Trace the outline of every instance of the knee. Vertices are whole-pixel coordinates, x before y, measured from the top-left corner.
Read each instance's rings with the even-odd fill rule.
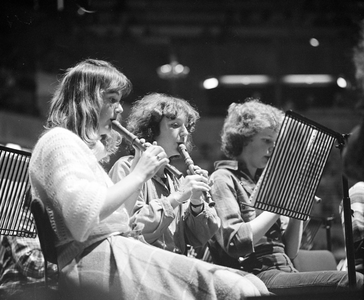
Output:
[[[215,275],[222,281],[228,284],[225,291],[220,290],[218,293],[220,294],[222,292],[232,298],[237,299],[241,298],[242,296],[246,297],[250,297],[261,296],[262,294],[252,281],[245,277],[235,273],[228,270],[219,270]]]
[[[358,272],[356,272],[356,285],[357,289],[362,290],[363,290],[364,282],[364,275]]]
[[[248,279],[248,280],[254,284],[254,285],[259,291],[261,295],[271,295],[271,294],[263,281],[258,277],[253,274],[249,273],[247,274],[246,274],[244,278]]]

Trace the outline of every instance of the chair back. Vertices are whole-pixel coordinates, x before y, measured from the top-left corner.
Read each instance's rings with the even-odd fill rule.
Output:
[[[35,222],[39,240],[41,247],[45,260],[52,263],[57,264],[57,253],[56,249],[55,244],[56,237],[51,225],[48,214],[43,203],[38,199],[32,199],[30,206]]]
[[[336,260],[334,255],[331,251],[325,250],[304,250],[300,249],[295,259],[293,259],[293,263],[296,269],[301,272],[323,271],[330,270],[337,270],[337,265]]]
[[[28,169],[31,153],[11,148],[0,146],[0,235],[27,237],[36,238],[36,231],[31,213],[29,207],[29,199],[28,194],[30,186],[29,179]],[[24,224],[24,219],[29,220]]]

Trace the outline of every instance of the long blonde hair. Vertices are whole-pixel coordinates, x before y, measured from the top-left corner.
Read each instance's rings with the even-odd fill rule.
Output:
[[[45,128],[48,129],[55,127],[62,127],[68,129],[78,135],[91,149],[95,144],[101,138],[98,133],[100,111],[103,104],[102,96],[101,95],[102,91],[109,92],[120,92],[123,98],[130,93],[132,87],[131,83],[127,77],[119,71],[110,63],[105,61],[92,59],[86,59],[66,71],[52,99],[49,113]],[[102,137],[102,141],[104,144],[108,154],[115,153],[121,141],[120,135],[112,130],[110,134]]]

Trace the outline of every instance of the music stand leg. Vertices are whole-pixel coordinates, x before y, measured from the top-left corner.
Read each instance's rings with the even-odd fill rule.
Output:
[[[327,217],[325,220],[326,237],[327,241],[327,250],[332,251],[331,234],[331,230],[332,222],[334,219],[334,217]]]

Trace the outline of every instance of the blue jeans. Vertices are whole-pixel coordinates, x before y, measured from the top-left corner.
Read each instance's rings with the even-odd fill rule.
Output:
[[[325,271],[303,272],[294,273],[286,272],[275,269],[270,269],[257,274],[256,274],[266,285],[269,291],[277,295],[309,294],[320,293],[336,292],[349,291],[349,282],[348,273],[343,271]],[[356,272],[356,288],[363,291],[363,285],[364,283],[363,274]]]

